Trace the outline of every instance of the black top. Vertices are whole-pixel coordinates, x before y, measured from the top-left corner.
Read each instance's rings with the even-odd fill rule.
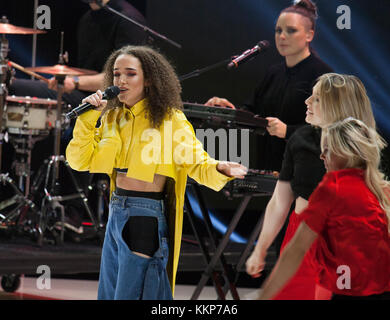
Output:
[[[279,176],[279,180],[290,182],[295,198],[300,196],[307,200],[322,179],[323,176],[326,172],[323,161],[320,158],[321,150],[320,145],[321,133],[321,129],[313,127],[309,125],[305,125],[295,131],[287,143],[282,168]]]
[[[131,44],[136,45],[145,44],[146,40],[146,34],[141,28],[110,11],[104,9],[94,10],[90,9],[82,17],[79,22],[78,29],[78,66],[81,68],[89,69],[101,72],[108,57],[111,53],[125,45]],[[145,19],[140,12],[124,0],[110,0],[107,5],[130,18],[144,25],[146,24]]]
[[[281,139],[274,136],[270,136],[267,131],[264,137],[259,137],[259,149],[255,152],[259,152],[259,161],[258,168],[261,169],[280,171],[286,142],[295,130],[305,124],[305,120],[307,108],[305,102],[312,92],[312,88],[317,78],[324,73],[332,72],[331,68],[315,55],[312,54],[293,67],[287,67],[285,62],[270,67],[267,72],[264,78],[256,89],[251,103],[246,105],[250,111],[263,117],[275,117],[279,119],[287,125],[287,130],[286,139]]]

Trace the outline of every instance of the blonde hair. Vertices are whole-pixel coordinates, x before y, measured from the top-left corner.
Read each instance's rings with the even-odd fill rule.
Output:
[[[351,116],[364,122],[367,126],[376,129],[376,124],[372,110],[371,104],[364,86],[360,79],[355,76],[335,73],[326,73],[319,77],[317,81],[320,101],[320,109],[323,117],[323,121],[325,125],[336,122]]]
[[[381,156],[381,152],[387,145],[384,139],[379,135],[375,129],[371,128],[359,120],[350,117],[342,121],[337,122],[323,129],[322,133],[321,146],[323,150],[325,139],[327,143],[328,157],[331,153],[347,160],[346,168],[359,168],[364,169],[366,184],[370,190],[377,198],[381,207],[386,214],[388,222],[388,230],[390,233],[390,183],[384,179],[384,175],[379,169],[380,160]]]

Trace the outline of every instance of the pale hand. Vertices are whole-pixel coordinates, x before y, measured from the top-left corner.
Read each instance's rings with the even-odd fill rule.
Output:
[[[271,136],[276,136],[280,138],[285,138],[286,136],[287,129],[287,125],[283,122],[277,118],[271,117],[267,117],[265,118],[269,121],[268,122],[267,130]]]
[[[231,102],[224,98],[214,97],[210,99],[204,104],[207,106],[218,106],[225,107],[229,108],[236,109],[234,105]]]
[[[244,166],[240,164],[235,162],[221,161],[220,161],[217,166],[217,170],[221,173],[229,177],[233,177],[243,179],[247,173],[248,169]]]
[[[101,90],[97,90],[97,92],[88,96],[82,100],[82,103],[89,103],[94,106],[95,106],[94,110],[101,111],[105,108],[107,104],[107,100],[104,100],[102,96],[103,94]]]
[[[246,262],[246,273],[254,278],[260,277],[261,273],[264,269],[265,265],[265,256],[264,254],[260,254],[255,251],[253,251],[251,255]]]
[[[64,82],[64,91],[65,93],[69,93],[75,90],[75,82],[72,77],[70,77],[66,76]],[[50,80],[49,78],[48,87],[49,89],[58,91],[57,90],[57,81],[54,76]]]

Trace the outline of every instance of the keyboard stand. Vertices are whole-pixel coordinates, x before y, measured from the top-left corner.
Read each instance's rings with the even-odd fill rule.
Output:
[[[251,234],[248,242],[235,267],[226,263],[226,260],[223,253],[227,246],[231,235],[237,226],[251,199],[256,196],[268,196],[268,194],[249,194],[243,195],[243,199],[235,212],[226,232],[219,243],[213,231],[212,223],[198,185],[194,182],[189,184],[194,195],[199,204],[208,235],[210,236],[210,241],[215,253],[211,256],[204,243],[200,238],[195,225],[191,223],[193,229],[207,265],[196,288],[191,297],[191,301],[198,299],[202,291],[208,280],[212,277],[213,283],[216,289],[219,299],[226,300],[226,294],[230,289],[233,300],[240,300],[236,287],[240,269],[245,262],[252,248],[253,243],[259,235],[263,220],[262,214]],[[219,261],[222,264],[225,283],[221,289],[219,278],[217,282],[215,279],[215,268]],[[194,214],[186,194],[186,204],[187,212]]]
[[[223,288],[222,277],[225,284],[227,283],[232,293],[232,296],[239,299],[237,291],[234,285],[233,286],[234,277],[231,266],[227,264],[226,259],[221,251],[217,258],[215,258],[215,254],[211,259],[206,245],[199,235],[198,231],[200,227],[193,223],[195,220],[193,211],[188,199],[187,192],[186,194],[186,207],[194,233],[196,237],[207,265],[213,262],[213,268],[204,270],[202,277],[206,277],[205,284],[201,287],[203,288],[211,276],[219,299],[226,300],[226,297]],[[217,237],[214,231],[210,217],[198,184],[190,182],[187,186],[191,188],[192,194],[199,205],[202,214],[204,225],[206,229],[212,249],[216,253],[219,246]],[[218,262],[221,264],[223,271],[222,275],[214,269]],[[199,296],[200,292],[196,296],[195,291],[190,300],[196,300]]]
[[[199,246],[201,250],[206,265],[208,265],[211,259],[205,242],[198,232],[199,228],[200,228],[197,222],[197,219],[193,211],[189,200],[187,194],[185,197],[185,212],[187,212],[188,219],[195,236],[196,242]],[[223,283],[225,283],[226,279],[222,279],[220,273],[214,270],[210,275],[212,279],[214,287],[215,287],[218,298],[225,301],[225,294],[223,287]],[[211,243],[215,250],[215,241],[211,240]],[[214,236],[209,238],[214,239]]]

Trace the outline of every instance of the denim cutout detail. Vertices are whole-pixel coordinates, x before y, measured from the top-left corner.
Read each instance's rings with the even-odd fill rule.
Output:
[[[167,234],[168,236],[168,228],[165,217],[163,212],[164,206],[162,201],[147,199],[117,196],[113,196],[110,205],[110,213],[103,248],[101,263],[101,269],[99,282],[98,299],[164,299],[172,300],[172,294],[166,270],[169,252]],[[129,217],[137,215],[153,216],[158,218],[159,242],[160,246],[152,258],[147,258],[139,256],[131,252],[126,243],[122,238],[121,232]],[[133,208],[132,212],[128,209]]]
[[[129,254],[146,260],[148,260],[153,257],[152,256],[146,257],[140,255],[134,252],[135,251],[131,249],[129,245],[126,241],[123,235],[124,235],[125,227],[126,229],[127,224],[131,218],[140,216],[142,217],[146,215],[136,214],[138,215],[129,215],[122,228],[121,227],[122,230],[120,231],[121,235],[120,239],[124,242],[128,249]],[[154,253],[153,252],[153,256],[158,252],[161,246],[160,237],[158,237],[158,243],[156,243],[156,247],[157,245],[158,247]],[[156,220],[157,224],[157,229],[158,227],[159,222],[158,218],[153,216],[152,218]],[[141,208],[144,209],[146,208]]]
[[[160,239],[160,247],[155,254],[150,260],[146,271],[142,299],[145,300],[171,300],[173,299],[169,281],[166,270],[166,263],[167,265],[169,251],[168,246],[168,242],[166,237]]]

